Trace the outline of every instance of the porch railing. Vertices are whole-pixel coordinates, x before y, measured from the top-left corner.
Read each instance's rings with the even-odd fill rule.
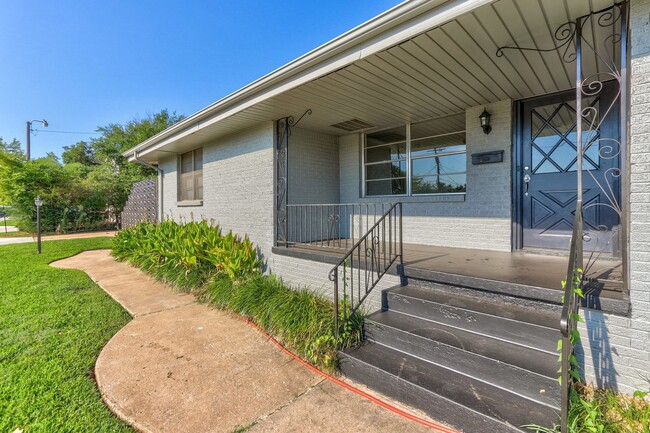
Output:
[[[574,346],[577,341],[576,333],[578,321],[578,312],[580,304],[580,294],[582,289],[584,269],[583,264],[583,229],[582,204],[580,200],[577,203],[570,248],[568,268],[563,298],[563,305],[560,322],[560,329],[562,337],[561,376],[561,433],[566,433],[568,428],[568,416],[570,401],[570,394],[573,381],[571,370],[574,366],[572,360],[574,353]]]
[[[403,270],[402,216],[402,204],[398,202],[391,205],[375,222],[354,244],[345,255],[330,272],[329,278],[334,284],[334,302],[335,310],[334,325],[335,337],[338,341],[339,330],[359,308],[384,275],[397,260]]]
[[[382,217],[392,205],[391,203],[352,203],[348,204],[293,204],[287,205],[287,217],[285,223],[286,245],[311,245],[319,247],[344,249],[348,250]]]

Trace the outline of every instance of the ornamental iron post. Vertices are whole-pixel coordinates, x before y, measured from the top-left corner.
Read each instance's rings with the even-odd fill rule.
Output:
[[[276,230],[276,245],[281,246],[288,247],[289,243],[289,218],[287,205],[288,203],[288,157],[289,138],[291,134],[291,128],[295,126],[307,115],[312,115],[312,109],[307,109],[297,120],[292,116],[285,117],[276,121],[276,146],[275,153],[276,175],[275,195],[276,197],[275,210]]]

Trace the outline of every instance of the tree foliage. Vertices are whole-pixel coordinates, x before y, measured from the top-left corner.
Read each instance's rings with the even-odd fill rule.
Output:
[[[0,201],[13,206],[18,225],[21,229],[33,230],[35,225],[34,200],[39,194],[43,201],[42,214],[43,229],[49,231],[63,231],[102,228],[106,226],[110,215],[118,215],[124,207],[133,183],[156,175],[155,171],[141,165],[129,163],[122,153],[182,119],[182,116],[164,110],[143,119],[134,119],[122,125],[115,123],[96,129],[102,135],[87,142],[82,141],[70,146],[65,146],[61,163],[56,155],[50,154],[43,158],[26,161],[17,139],[7,143],[0,138]]]

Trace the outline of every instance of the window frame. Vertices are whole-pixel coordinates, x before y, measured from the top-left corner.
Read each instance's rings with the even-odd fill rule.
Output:
[[[422,159],[461,154],[466,155],[465,172],[452,174],[465,174],[467,182],[468,167],[467,160],[467,144],[465,138],[465,151],[452,151],[443,153],[436,155],[417,156],[413,157],[411,153],[412,142],[421,140],[441,137],[460,134],[466,134],[466,129],[428,136],[420,137],[414,140],[411,138],[411,127],[413,123],[409,122],[405,124],[406,132],[406,138],[404,143],[406,148],[405,159],[379,161],[366,163],[367,138],[368,132],[362,134],[361,147],[361,166],[362,188],[362,198],[414,197],[433,196],[441,196],[466,195],[467,191],[461,192],[417,193],[413,195],[412,188],[413,173],[412,166],[413,161]],[[402,161],[406,161],[406,192],[402,194],[393,194],[367,195],[367,183],[382,180],[391,180],[394,178],[386,179],[367,179],[367,166],[372,165]],[[398,125],[370,132],[370,134],[387,130],[394,129],[403,125]],[[370,149],[378,147],[394,145],[403,141],[388,143],[377,146],[371,146]],[[403,179],[401,177],[394,179]]]
[[[196,205],[203,205],[203,163],[204,155],[203,148],[199,147],[183,153],[178,154],[177,161],[177,204],[182,206],[183,205],[189,206]],[[191,174],[191,198],[183,199],[183,191],[182,186],[184,174]],[[191,153],[191,162],[192,170],[189,172],[183,172],[183,156],[187,155]],[[197,179],[196,175],[199,171],[202,175],[200,180],[201,184],[201,196],[197,198]],[[201,151],[201,159],[200,170],[196,168],[197,161],[196,154],[197,151]]]

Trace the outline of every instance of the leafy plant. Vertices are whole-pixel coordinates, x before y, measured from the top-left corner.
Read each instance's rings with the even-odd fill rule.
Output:
[[[311,363],[326,369],[334,369],[338,363],[337,350],[360,343],[362,336],[363,315],[359,313],[350,314],[347,299],[343,299],[339,307],[339,322],[345,316],[350,318],[339,330],[338,339],[334,334],[334,304],[323,296],[305,289],[292,289],[274,276],[262,276],[261,263],[254,245],[247,237],[242,238],[231,232],[223,235],[219,227],[205,221],[180,224],[169,220],[160,224],[144,223],[121,231],[114,240],[112,253],[118,260],[127,261],[158,279],[170,283],[180,290],[192,291],[200,301],[208,303],[218,308],[230,310],[250,320],[287,347]]]
[[[224,275],[232,279],[259,272],[261,264],[253,244],[247,237],[242,238],[230,232],[223,236],[220,228],[205,221],[181,224],[168,220],[160,224],[144,223],[123,230],[116,236],[112,254],[119,260],[129,262],[158,279],[169,283],[182,290],[196,289],[206,284],[212,277]]]
[[[568,418],[568,433],[650,433],[650,404],[645,400],[646,392],[638,391],[632,396],[623,395],[611,389],[598,389],[588,385],[577,384],[575,392],[571,396]],[[531,425],[526,427],[538,433],[560,433],[560,425],[549,428]]]

